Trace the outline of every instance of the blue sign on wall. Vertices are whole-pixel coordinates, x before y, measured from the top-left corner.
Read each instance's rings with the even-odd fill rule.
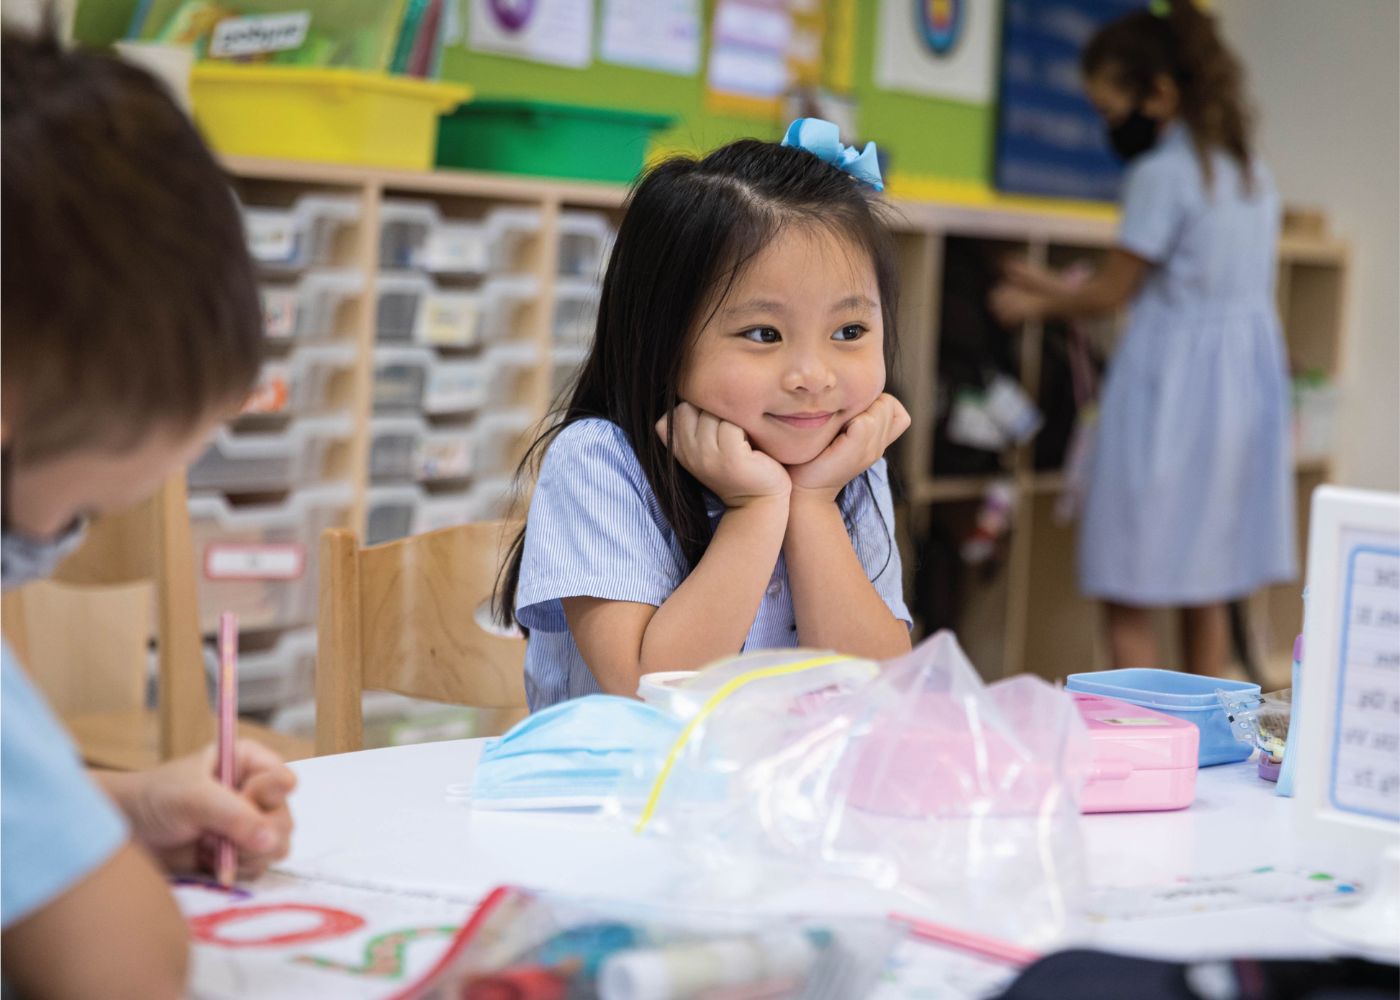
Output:
[[[1079,70],[1080,50],[1101,25],[1143,5],[1143,0],[1007,0],[1004,15],[999,110],[996,140],[995,187],[1009,193],[1114,201],[1118,193],[1122,168],[1107,146],[1102,120],[1084,95]]]

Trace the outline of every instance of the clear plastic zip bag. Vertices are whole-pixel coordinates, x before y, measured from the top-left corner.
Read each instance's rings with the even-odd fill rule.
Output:
[[[486,898],[432,973],[395,1000],[479,1000],[510,996],[549,997],[571,1000],[685,1000],[704,997],[789,998],[796,1000],[842,1000],[869,995],[904,931],[892,921],[863,918],[760,915],[746,910],[654,905],[583,899],[504,886]]]
[[[1084,725],[1070,697],[1037,677],[1021,676],[985,686],[950,633],[939,633],[902,658],[881,664],[807,650],[768,651],[721,662],[701,672],[677,692],[676,710],[686,721],[680,737],[665,754],[638,754],[609,802],[609,811],[641,834],[674,838],[691,861],[697,887],[713,895],[741,897],[824,876],[847,877],[890,894],[912,913],[1038,947],[1059,940],[1067,932],[1083,882],[1077,797],[1091,757]]]

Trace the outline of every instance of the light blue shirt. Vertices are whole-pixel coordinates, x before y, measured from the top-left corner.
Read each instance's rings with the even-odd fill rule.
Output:
[[[0,651],[0,857],[0,926],[7,927],[50,902],[109,858],[127,839],[126,824],[114,805],[85,773],[75,747],[5,646]]]
[[[601,690],[573,640],[560,599],[579,595],[660,606],[688,576],[688,564],[622,428],[604,419],[584,419],[565,428],[548,447],[530,507],[515,607],[520,623],[531,631],[525,659],[525,686],[531,711]],[[892,613],[907,623],[912,620],[903,598],[901,561],[894,540],[894,515],[884,458],[869,469],[869,490],[859,478],[849,489],[855,550],[865,572]],[[784,559],[780,556],[742,649],[787,648],[799,643]],[[723,515],[723,507],[712,498],[709,504],[712,523]]]

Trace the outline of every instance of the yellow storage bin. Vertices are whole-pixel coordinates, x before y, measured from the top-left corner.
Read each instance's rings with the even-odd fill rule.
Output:
[[[289,67],[203,62],[191,71],[191,94],[195,118],[210,145],[225,154],[416,169],[429,169],[433,162],[439,115],[449,112],[472,95],[465,86],[357,70]]]

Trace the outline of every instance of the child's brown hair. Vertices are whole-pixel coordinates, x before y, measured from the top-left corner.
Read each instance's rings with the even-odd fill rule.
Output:
[[[1081,54],[1081,70],[1086,78],[1103,73],[1138,101],[1145,99],[1159,76],[1172,78],[1180,94],[1180,114],[1191,134],[1207,183],[1211,180],[1210,151],[1219,148],[1237,160],[1247,183],[1251,164],[1251,118],[1244,96],[1243,70],[1239,61],[1221,40],[1213,18],[1199,9],[1193,0],[1153,0],[1152,7],[1123,16],[1105,26],[1090,40]]]
[[[187,117],[153,76],[109,56],[63,48],[51,37],[6,33],[0,43],[2,189],[2,266],[3,389],[13,400],[6,412],[12,451],[30,461],[91,446],[129,448],[155,432],[186,432],[222,406],[235,407],[256,380],[262,353],[261,308],[238,209],[228,181]]]

